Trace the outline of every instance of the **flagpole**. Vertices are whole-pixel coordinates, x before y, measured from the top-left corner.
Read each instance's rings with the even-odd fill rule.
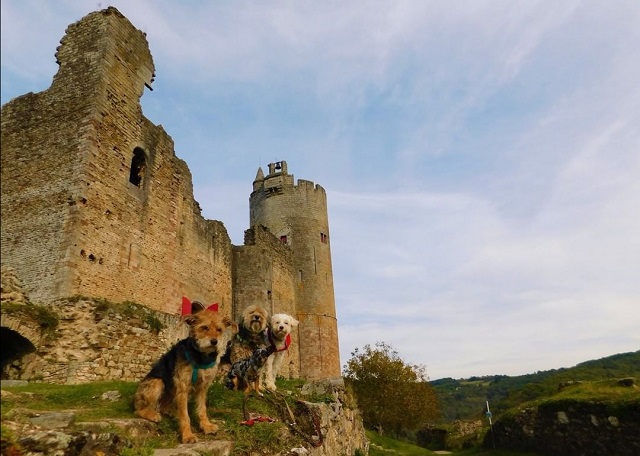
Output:
[[[492,426],[492,415],[490,411],[488,399],[486,402],[486,406],[487,410],[486,415],[488,418],[490,426],[490,430],[492,438],[493,449],[496,449],[495,444],[494,436]]]

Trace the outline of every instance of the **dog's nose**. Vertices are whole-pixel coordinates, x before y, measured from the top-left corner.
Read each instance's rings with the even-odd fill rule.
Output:
[[[281,325],[279,328],[281,330],[285,329],[283,328],[285,327]]]
[[[216,346],[218,342],[217,339],[212,339],[211,341],[211,345],[215,346],[215,344]]]

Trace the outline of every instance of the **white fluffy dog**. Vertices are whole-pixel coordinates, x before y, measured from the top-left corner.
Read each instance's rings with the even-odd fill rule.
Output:
[[[273,391],[277,389],[275,383],[276,377],[281,367],[290,344],[291,344],[291,331],[300,323],[293,316],[282,313],[272,315],[269,327],[269,340],[276,347],[276,351],[268,358],[263,371],[263,382],[266,389]]]

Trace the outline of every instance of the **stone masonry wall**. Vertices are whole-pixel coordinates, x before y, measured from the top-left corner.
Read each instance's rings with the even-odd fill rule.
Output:
[[[75,133],[84,113],[82,106],[73,108],[55,99],[31,93],[12,101],[2,107],[1,122],[1,200],[2,226],[0,246],[2,261],[14,259],[11,263],[27,286],[33,301],[41,302],[59,293],[59,286],[62,279],[60,267],[64,260],[66,244],[71,243],[69,219],[76,202],[74,195],[80,187],[78,174],[79,160],[77,152],[80,140]],[[49,128],[53,124],[57,125],[55,129]]]
[[[147,310],[142,306],[116,307],[103,302],[83,299],[78,301],[61,300],[52,307],[59,316],[59,324],[53,335],[42,339],[35,351],[14,362],[5,373],[8,379],[25,380],[61,384],[78,384],[96,381],[139,381],[147,374],[151,367],[171,345],[188,334],[187,326],[174,316]],[[163,328],[158,333],[154,330],[159,322]]]
[[[253,304],[262,305],[272,314],[279,313],[285,313],[296,316],[296,293],[295,272],[291,250],[277,240],[265,227],[255,226],[245,231],[244,246],[233,248],[234,261],[233,285],[234,293],[234,309],[233,316],[237,321],[246,307]],[[292,344],[288,349],[279,375],[285,378],[298,378],[300,371],[300,335],[297,327],[292,333]]]
[[[640,411],[637,402],[603,402],[584,400],[567,399],[550,402],[522,409],[513,416],[500,418],[493,424],[493,438],[491,431],[485,435],[485,447],[493,446],[492,437],[497,448],[533,452],[539,454],[554,454],[568,456],[601,456],[605,455],[632,456],[640,454]]]

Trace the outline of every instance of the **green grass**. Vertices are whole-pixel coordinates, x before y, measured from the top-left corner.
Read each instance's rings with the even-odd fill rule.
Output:
[[[429,456],[438,455],[438,453],[434,452],[413,444],[382,436],[376,432],[372,431],[366,431],[366,435],[370,442],[369,456]],[[456,456],[537,456],[530,453],[517,452],[500,450],[491,450],[479,448],[473,448],[462,450],[451,453]]]
[[[96,382],[79,385],[63,385],[40,383],[29,383],[29,385],[6,388],[11,392],[18,395],[16,399],[2,399],[2,416],[6,415],[10,410],[16,407],[26,408],[38,411],[49,411],[72,410],[76,413],[77,421],[97,420],[105,418],[133,418],[131,403],[137,384],[130,382]],[[114,390],[120,392],[121,398],[116,401],[102,400],[101,397],[103,393]]]
[[[582,382],[566,388],[551,397],[552,400],[568,398],[589,401],[636,401],[640,400],[640,391],[638,388],[626,387],[620,385],[618,380],[606,380],[594,382]],[[550,398],[544,398],[547,400]]]
[[[278,380],[278,388],[283,394],[278,396],[250,397],[246,404],[248,413],[272,417],[278,421],[271,423],[258,423],[251,427],[241,424],[244,419],[242,411],[243,393],[226,390],[223,385],[215,384],[211,386],[208,397],[209,415],[211,419],[219,422],[221,429],[214,438],[222,440],[231,440],[235,442],[234,455],[261,454],[274,454],[303,444],[314,432],[309,419],[305,425],[304,410],[300,409],[296,401],[304,382],[300,380],[286,381]],[[2,418],[3,422],[17,408],[39,411],[75,411],[77,422],[135,418],[131,402],[137,386],[137,382],[95,382],[81,385],[62,385],[39,383],[30,383],[24,386],[4,387],[13,394],[2,399]],[[164,417],[158,426],[158,435],[136,441],[135,446],[125,451],[122,456],[151,456],[155,448],[173,448],[179,443],[177,422],[172,417]],[[367,431],[367,437],[371,440],[369,456],[425,456],[438,454],[418,446],[383,436],[373,431]],[[453,454],[468,456],[476,455],[489,456],[525,456],[521,453],[473,449]],[[297,418],[297,427],[304,435],[293,433],[287,424],[288,414],[284,400]],[[107,391],[118,391],[121,395],[117,401],[104,400],[100,397]],[[314,402],[327,402],[329,398],[318,396],[302,398]],[[13,436],[2,426],[2,436],[10,441]],[[199,438],[203,440],[208,438],[199,433]]]
[[[234,455],[257,454],[270,454],[304,444],[304,436],[293,433],[286,423],[288,414],[283,398],[298,419],[299,429],[308,437],[314,434],[309,422],[303,423],[304,410],[299,409],[297,403],[304,382],[300,380],[286,381],[278,380],[278,388],[284,394],[264,398],[250,397],[247,403],[247,412],[275,418],[275,423],[257,423],[253,427],[240,424],[244,419],[242,412],[243,393],[226,390],[223,385],[215,384],[210,387],[208,399],[210,418],[219,422],[221,429],[215,438],[235,441]],[[71,410],[76,413],[76,422],[134,418],[132,400],[137,386],[137,382],[96,382],[80,385],[62,385],[39,383],[30,383],[24,386],[3,387],[13,394],[1,399],[2,422],[17,408],[39,411],[56,411]],[[578,383],[538,402],[574,400],[585,401],[604,401],[613,404],[637,403],[640,399],[640,393],[636,388],[622,387],[612,380],[607,381]],[[415,445],[380,435],[373,431],[367,431],[367,436],[370,441],[370,456],[429,456],[437,453]],[[154,448],[171,448],[178,444],[178,425],[173,418],[165,417],[158,426],[158,435],[136,442],[136,447],[129,450],[123,456],[150,456]],[[527,453],[472,448],[453,452],[457,456],[527,456]],[[100,397],[107,391],[118,391],[121,397],[116,401],[104,400]],[[302,398],[314,402],[326,402],[330,398],[319,396]],[[11,440],[10,432],[2,426],[2,437]],[[202,434],[198,434],[201,439],[207,439]]]
[[[457,456],[540,456],[533,453],[529,453],[517,452],[505,450],[491,450],[479,448],[471,448],[473,449],[463,450],[453,453]]]
[[[208,410],[210,419],[219,423],[221,429],[214,438],[218,440],[231,440],[235,442],[234,455],[242,455],[265,451],[272,454],[303,444],[304,437],[313,435],[313,429],[304,426],[304,410],[300,410],[297,401],[303,381],[277,381],[282,395],[266,395],[266,398],[250,397],[246,404],[247,413],[262,415],[277,419],[270,423],[257,423],[251,426],[241,424],[244,420],[242,408],[243,393],[235,391],[230,391],[220,384],[211,385],[208,395]],[[138,384],[134,382],[95,382],[81,385],[62,385],[39,383],[30,383],[24,386],[2,387],[12,394],[2,398],[1,405],[2,420],[11,419],[14,409],[25,409],[37,411],[75,411],[76,423],[109,419],[129,419],[136,418],[133,412],[132,399]],[[158,435],[135,442],[135,446],[124,456],[146,456],[156,448],[172,448],[178,444],[178,428],[176,420],[171,417],[164,417],[158,426]],[[303,435],[293,433],[287,423],[285,401],[296,415],[296,427]],[[101,399],[102,394],[108,391],[119,391],[120,398],[114,401]],[[202,440],[213,438],[198,432],[198,437]],[[11,433],[2,426],[3,439]],[[195,429],[197,420],[191,417]]]
[[[512,420],[523,408],[532,407],[559,409],[566,407],[589,407],[593,404],[604,406],[611,415],[622,416],[635,410],[640,406],[640,388],[620,385],[619,380],[604,380],[602,381],[578,382],[559,391],[554,394],[523,403],[500,414],[497,419],[504,421]]]
[[[404,442],[383,436],[373,431],[366,431],[366,435],[370,442],[369,456],[387,456],[391,455],[422,456],[434,455],[435,453],[419,446],[406,442]]]

